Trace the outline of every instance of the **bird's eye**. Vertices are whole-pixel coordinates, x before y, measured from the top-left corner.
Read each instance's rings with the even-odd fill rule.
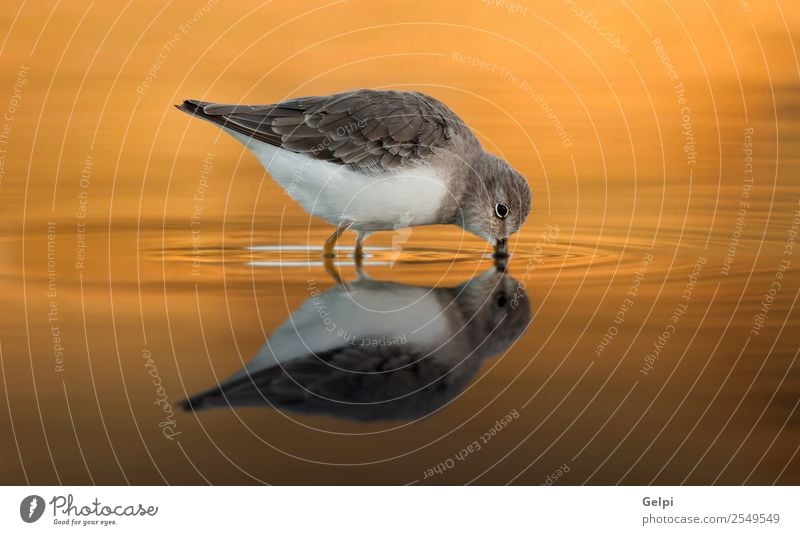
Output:
[[[496,303],[499,308],[501,308],[505,307],[508,302],[508,301],[505,295],[501,294],[496,298]]]
[[[495,205],[495,210],[496,216],[502,219],[506,218],[509,212],[508,208],[505,204],[499,203]]]

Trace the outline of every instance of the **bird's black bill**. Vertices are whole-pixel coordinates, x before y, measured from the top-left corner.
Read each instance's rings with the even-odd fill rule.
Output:
[[[509,256],[507,246],[507,239],[501,239],[496,242],[493,256],[497,259],[498,258],[506,258]]]
[[[493,256],[493,260],[494,266],[497,272],[501,273],[505,273],[508,267],[508,255],[500,257]]]

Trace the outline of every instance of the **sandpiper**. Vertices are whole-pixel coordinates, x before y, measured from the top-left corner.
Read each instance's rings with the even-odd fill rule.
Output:
[[[524,223],[531,207],[531,192],[526,180],[504,160],[485,151],[473,133],[457,115],[440,101],[418,92],[408,92],[362,89],[325,96],[303,97],[265,105],[237,105],[188,100],[177,106],[180,110],[218,125],[246,146],[280,185],[308,212],[325,220],[337,228],[325,242],[324,255],[331,258],[338,238],[348,229],[357,231],[355,257],[362,257],[364,241],[372,232],[433,224],[454,224],[486,240],[494,246],[496,256],[507,255],[507,239]]]
[[[486,360],[507,350],[530,325],[532,318],[529,298],[518,282],[498,267],[493,268],[455,287],[433,287],[410,285],[361,277],[356,281],[340,284],[320,293],[312,280],[312,296],[272,333],[257,354],[241,369],[209,390],[193,395],[182,403],[184,408],[197,411],[217,407],[271,406],[280,410],[327,415],[360,421],[417,419],[434,412],[455,398],[464,390]]]

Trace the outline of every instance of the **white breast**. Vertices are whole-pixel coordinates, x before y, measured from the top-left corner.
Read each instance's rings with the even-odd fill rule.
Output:
[[[422,167],[396,172],[388,172],[382,175],[365,175],[346,167],[275,147],[229,130],[225,129],[251,151],[275,180],[309,213],[335,225],[343,221],[351,221],[353,230],[386,230],[439,223],[438,218],[440,209],[448,194],[446,179],[430,167]]]

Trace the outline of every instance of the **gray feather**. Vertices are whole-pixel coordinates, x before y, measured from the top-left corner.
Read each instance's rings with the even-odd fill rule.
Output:
[[[321,97],[306,97],[267,105],[238,105],[220,104],[197,101],[187,101],[194,113],[260,141],[295,152],[310,154],[316,158],[366,171],[382,171],[420,164],[435,156],[435,149],[447,149],[449,153],[466,152],[478,146],[477,140],[456,114],[440,102],[430,97],[414,92],[382,91],[364,89]],[[460,135],[457,144],[453,133]]]

